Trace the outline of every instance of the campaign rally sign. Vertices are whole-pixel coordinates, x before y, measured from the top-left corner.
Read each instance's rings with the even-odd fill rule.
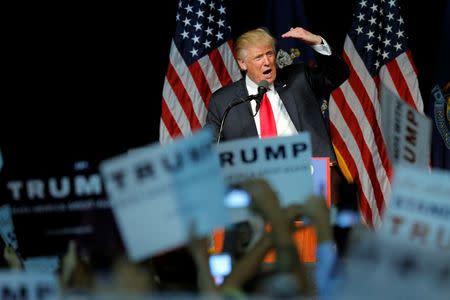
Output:
[[[170,144],[164,145],[157,144],[131,151],[126,154],[104,161],[100,168],[105,181],[107,192],[111,200],[115,217],[130,259],[137,261],[186,243],[190,237],[191,224],[195,223],[195,227],[198,235],[210,234],[214,228],[221,227],[229,223],[224,203],[225,187],[217,156],[211,151],[212,133],[205,129],[188,138],[179,139]]]
[[[418,169],[407,166],[399,166],[395,172],[392,196],[390,203],[386,209],[381,228],[380,234],[386,238],[423,248],[446,252],[450,252],[450,172],[435,170],[431,173],[427,170],[423,169]]]
[[[32,300],[56,300],[60,299],[60,292],[57,278],[54,275],[46,273],[28,272],[11,271],[0,271],[0,299],[9,299]]]
[[[345,271],[344,276],[340,277],[340,284],[334,291],[332,299],[352,300],[367,299],[448,299],[450,294],[450,255],[449,251],[442,251],[438,252],[424,248],[419,248],[407,243],[397,243],[392,239],[388,240],[361,226],[352,230],[348,247],[348,253],[345,259]]]
[[[381,99],[382,117],[382,128],[390,159],[394,164],[398,163],[423,167],[427,167],[429,165],[431,149],[431,120],[427,117],[410,106],[391,92],[387,87],[383,86]]]
[[[245,179],[259,177],[267,180],[278,195],[281,203],[284,206],[294,203],[300,203],[304,201],[305,197],[313,193],[313,187],[311,173],[311,145],[309,133],[304,132],[297,135],[282,137],[261,139],[257,138],[241,139],[222,143],[216,146],[221,166],[227,182],[233,184]]]
[[[57,165],[50,165],[45,168],[26,168],[22,170],[16,166],[11,165],[11,169],[5,168],[2,173],[2,184],[0,188],[0,201],[8,204],[12,213],[12,224],[2,228],[2,234],[7,230],[5,243],[6,242],[15,246],[14,232],[17,239],[17,250],[24,259],[35,257],[59,256],[65,253],[70,240],[76,241],[80,251],[84,253],[95,254],[112,254],[119,249],[123,248],[112,213],[109,202],[106,197],[102,181],[95,161],[72,161],[68,159]],[[0,211],[0,219],[3,225],[7,219],[7,210],[3,207]]]

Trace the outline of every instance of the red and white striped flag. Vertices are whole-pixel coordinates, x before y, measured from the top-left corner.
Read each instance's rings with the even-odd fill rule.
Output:
[[[165,79],[163,91],[159,139],[161,143],[166,143],[177,137],[187,136],[204,125],[207,112],[208,102],[212,93],[219,88],[241,78],[240,72],[232,51],[231,30],[226,17],[227,10],[223,0],[179,0],[176,18],[177,24],[171,47],[169,64]]]
[[[363,219],[369,225],[377,228],[381,223],[384,208],[389,200],[391,185],[392,166],[389,160],[386,146],[381,129],[380,89],[382,85],[386,86],[395,94],[419,111],[423,111],[423,104],[419,89],[416,70],[410,52],[407,47],[404,23],[397,0],[359,0],[351,29],[346,37],[343,56],[349,66],[351,72],[349,79],[333,92],[330,98],[330,130],[332,139],[341,168],[348,179],[356,183],[360,189],[360,206]]]

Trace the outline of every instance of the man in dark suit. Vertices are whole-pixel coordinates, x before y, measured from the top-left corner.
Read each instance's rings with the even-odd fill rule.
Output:
[[[296,38],[310,46],[316,51],[317,67],[312,67],[302,64],[292,64],[277,70],[276,60],[275,39],[265,30],[260,28],[245,33],[237,39],[235,47],[239,67],[247,74],[244,78],[215,92],[212,96],[209,104],[206,125],[212,128],[217,137],[223,115],[228,105],[232,102],[258,92],[258,83],[265,79],[269,84],[269,89],[266,94],[270,103],[269,111],[275,121],[276,127],[270,136],[292,135],[302,131],[307,131],[311,134],[313,156],[329,156],[332,162],[336,161],[335,155],[330,140],[321,112],[320,101],[347,79],[349,72],[345,62],[331,49],[323,38],[297,26],[281,36],[285,38]],[[231,109],[224,124],[221,141],[257,136],[266,137],[261,111],[263,111],[264,98],[261,103],[261,110],[258,103],[253,101],[238,105]]]
[[[210,99],[206,121],[206,125],[212,128],[217,140],[222,119],[227,108],[230,104],[236,101],[258,93],[258,84],[265,79],[269,84],[268,91],[259,103],[252,101],[235,106],[230,111],[224,124],[221,137],[221,141],[258,136],[262,137],[294,135],[302,131],[308,131],[312,139],[312,156],[329,157],[334,165],[336,160],[327,129],[322,116],[320,105],[320,101],[347,79],[349,72],[345,62],[331,49],[323,38],[299,27],[291,29],[281,36],[285,38],[296,38],[310,46],[316,51],[317,67],[313,68],[302,64],[292,64],[278,70],[276,60],[275,39],[265,30],[261,28],[244,33],[236,41],[235,49],[240,69],[246,73],[244,78],[215,92]],[[236,231],[228,230],[225,235],[224,250],[229,251],[235,247],[235,241],[239,241],[239,228],[245,228],[244,224],[239,224]],[[331,174],[331,188],[334,192],[340,180],[341,175],[336,168],[332,168]]]

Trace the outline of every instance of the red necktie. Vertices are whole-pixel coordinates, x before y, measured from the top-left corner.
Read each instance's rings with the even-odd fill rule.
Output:
[[[277,136],[277,130],[275,120],[270,102],[266,94],[265,93],[262,99],[260,108],[259,112],[260,122],[260,126],[261,138],[263,138]]]

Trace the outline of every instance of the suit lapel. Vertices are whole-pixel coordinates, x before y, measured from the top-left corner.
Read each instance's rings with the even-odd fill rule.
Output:
[[[235,107],[236,113],[239,117],[241,124],[240,128],[242,128],[246,136],[258,136],[256,127],[253,116],[250,102],[246,102]],[[245,76],[244,79],[240,81],[238,87],[236,91],[236,98],[240,98],[242,99],[248,97],[248,92],[245,83]]]
[[[281,99],[292,121],[298,132],[300,132],[302,129],[299,118],[299,114],[295,101],[295,97],[293,93],[289,91],[289,85],[285,82],[281,81],[277,82],[277,80],[274,84],[275,88]]]

